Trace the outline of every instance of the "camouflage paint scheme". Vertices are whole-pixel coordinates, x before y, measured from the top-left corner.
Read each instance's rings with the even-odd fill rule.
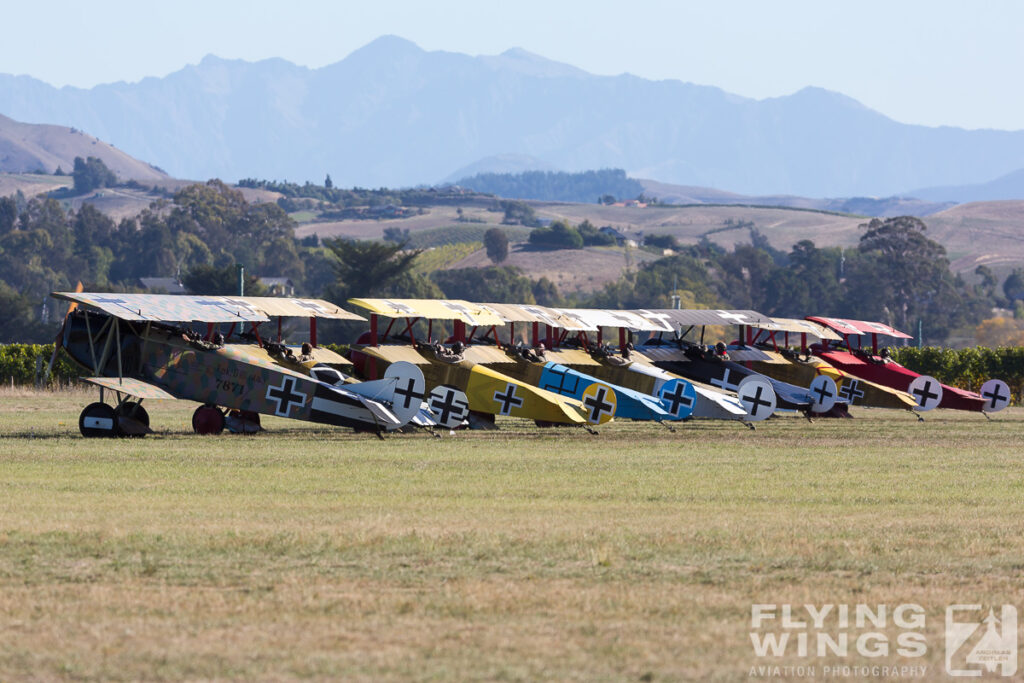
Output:
[[[230,344],[218,347],[188,341],[179,334],[163,328],[150,328],[147,333],[144,325],[127,323],[103,314],[75,312],[68,317],[64,335],[64,346],[73,359],[91,372],[109,378],[119,377],[117,350],[112,349],[98,371],[93,368],[84,318],[88,314],[97,354],[102,354],[106,337],[100,331],[112,321],[119,326],[121,341],[120,350],[124,375],[155,386],[181,399],[263,414],[361,429],[387,428],[395,418],[383,405],[335,388],[276,362],[263,348],[246,344]]]

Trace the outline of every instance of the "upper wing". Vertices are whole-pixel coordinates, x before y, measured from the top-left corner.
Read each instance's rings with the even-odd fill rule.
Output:
[[[389,299],[353,298],[348,302],[377,314],[393,318],[425,318],[431,320],[459,320],[471,326],[483,326],[504,325],[504,321],[499,315],[483,306],[463,300],[452,299],[442,300],[420,299]]]
[[[752,323],[752,327],[774,331],[807,334],[823,340],[841,340],[840,335],[821,324],[812,321],[788,318],[772,318],[767,322]]]
[[[241,300],[232,300],[227,297],[213,296],[208,297],[152,294],[54,292],[53,297],[72,301],[98,309],[120,319],[136,321],[175,322],[233,322],[246,321],[261,322],[269,320],[267,315]]]
[[[282,297],[223,297],[228,301],[250,306],[270,316],[297,317],[312,317],[343,320],[362,321],[367,320],[363,316],[347,311],[330,302],[319,299],[309,299]]]
[[[561,313],[582,322],[588,326],[595,329],[600,327],[621,328],[642,331],[672,331],[660,320],[647,316],[641,315],[639,311],[627,311],[608,309],[556,309]]]
[[[841,334],[848,335],[880,334],[897,338],[912,339],[913,337],[882,323],[824,317],[807,316],[807,320],[816,322]]]
[[[536,323],[570,331],[596,331],[595,327],[587,325],[568,316],[556,309],[534,304],[525,305],[517,304],[501,304],[489,303],[480,305],[485,309],[491,311],[502,318],[505,322],[520,323]]]
[[[138,321],[179,322],[263,322],[269,320],[269,316],[302,317],[313,317],[364,321],[363,317],[347,311],[324,300],[277,297],[244,297],[109,293],[55,292],[52,296],[96,308],[120,319]]]
[[[668,322],[683,326],[730,325],[751,325],[758,323],[770,322],[770,318],[753,310],[691,309],[657,309],[634,311],[647,318],[659,320],[663,323]]]

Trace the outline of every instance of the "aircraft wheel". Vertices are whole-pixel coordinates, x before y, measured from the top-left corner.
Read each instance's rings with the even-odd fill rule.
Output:
[[[121,434],[117,424],[117,416],[113,407],[101,402],[96,402],[86,406],[80,414],[79,425],[81,434],[86,438],[107,437],[115,437]]]
[[[220,434],[223,430],[225,426],[225,418],[220,409],[210,404],[206,404],[196,409],[192,418],[192,423],[193,429],[197,434],[206,435],[211,435]]]
[[[251,434],[259,432],[261,429],[260,417],[258,413],[250,411],[231,410],[225,418],[225,422],[228,430],[233,433],[240,433]]]
[[[147,411],[140,403],[132,401],[126,401],[115,407],[115,413],[118,419],[119,432],[124,436],[139,438],[145,436],[150,426],[150,418]]]

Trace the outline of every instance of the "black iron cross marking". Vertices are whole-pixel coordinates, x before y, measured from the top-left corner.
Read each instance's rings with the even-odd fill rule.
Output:
[[[679,381],[670,393],[663,394],[663,399],[669,401],[670,405],[670,413],[674,415],[678,415],[680,406],[688,408],[692,406],[693,399],[685,395],[685,385]]]
[[[407,409],[411,406],[414,399],[418,402],[421,402],[423,398],[423,393],[416,391],[416,383],[415,379],[410,377],[407,385],[404,389],[400,386],[396,387],[395,394],[402,397],[403,408]]]
[[[466,406],[464,402],[456,399],[456,393],[450,389],[445,392],[443,400],[436,396],[432,398],[430,405],[431,410],[440,415],[439,421],[443,426],[448,423],[451,416],[461,420],[464,416]]]
[[[756,417],[760,406],[769,407],[773,404],[769,401],[762,399],[762,396],[764,387],[761,385],[756,385],[756,393],[752,396],[742,396],[744,400],[749,401],[752,405],[750,412],[751,416]]]
[[[292,403],[300,407],[304,405],[306,400],[306,395],[300,392],[295,391],[296,383],[296,379],[292,377],[283,377],[282,384],[278,387],[272,387],[268,389],[266,397],[277,402],[276,414],[282,416],[288,416]]]
[[[828,391],[827,387],[827,383],[824,382],[817,387],[811,390],[818,395],[818,404],[824,404],[826,398],[831,398],[833,397],[832,393]]]
[[[557,364],[552,364],[548,369],[550,373],[548,381],[542,388],[563,395],[572,396],[577,392],[579,383],[579,377],[574,375],[570,376],[567,367]],[[559,380],[557,384],[550,380],[550,375],[554,375]],[[573,380],[572,386],[567,386],[567,382],[571,379]]]
[[[931,392],[931,381],[927,380],[926,381],[923,388],[914,389],[911,393],[918,396],[918,405],[923,406],[927,405],[931,399],[938,399],[939,394]]]
[[[607,388],[602,386],[597,389],[594,396],[587,396],[583,402],[586,407],[590,409],[590,421],[593,423],[599,423],[600,419],[603,414],[612,414],[615,406],[605,400],[608,391]]]
[[[730,368],[725,368],[723,375],[721,378],[712,379],[710,383],[723,389],[728,390],[737,390],[738,385],[729,383]]]
[[[494,395],[494,400],[502,405],[499,413],[503,415],[508,415],[513,407],[521,407],[523,404],[523,399],[518,397],[515,392],[516,386],[510,383],[506,387],[504,395],[500,392],[496,391]]]
[[[852,379],[845,382],[839,393],[840,397],[853,403],[857,399],[864,397],[864,392],[859,389],[859,380],[854,380]]]
[[[1009,400],[1009,396],[1004,396],[999,393],[999,384],[995,382],[995,388],[990,392],[984,392],[981,396],[991,399],[990,407],[995,408],[998,404]]]

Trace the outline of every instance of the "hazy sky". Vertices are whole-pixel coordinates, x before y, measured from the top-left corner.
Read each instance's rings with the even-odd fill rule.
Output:
[[[757,99],[789,94],[811,84],[841,92],[901,122],[974,128],[1024,129],[1024,2],[993,0],[952,2],[947,0],[751,1],[652,1],[466,0],[365,0],[361,2],[284,0],[177,0],[161,3],[120,0],[55,0],[45,3],[17,2],[4,7],[0,44],[0,73],[26,74],[55,85],[89,87],[101,83],[166,75],[209,54],[249,60],[278,57],[313,68],[333,63],[382,34],[401,35],[426,49],[493,55],[515,46],[599,74],[631,73],[649,79],[675,79],[714,86]]]

